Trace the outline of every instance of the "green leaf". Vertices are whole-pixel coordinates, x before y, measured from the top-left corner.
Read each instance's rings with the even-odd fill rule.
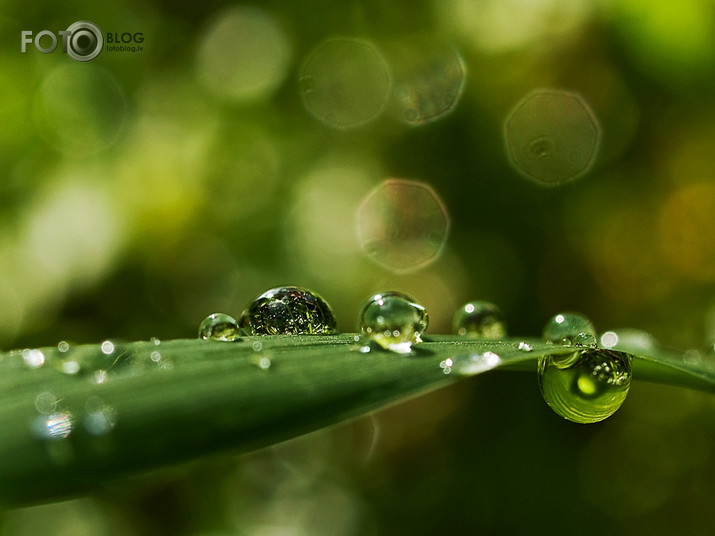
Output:
[[[0,383],[4,396],[0,412],[0,501],[6,504],[19,504],[90,491],[115,479],[224,451],[242,452],[268,445],[387,406],[400,400],[450,384],[463,378],[494,368],[534,370],[537,356],[570,353],[573,349],[529,339],[509,339],[501,341],[472,340],[450,336],[432,336],[407,357],[375,349],[365,353],[353,334],[330,336],[289,336],[247,337],[232,343],[197,340],[145,341],[124,344],[82,345],[61,353],[56,347],[0,353]],[[634,378],[676,384],[715,392],[715,368],[675,354],[660,351],[634,360]]]

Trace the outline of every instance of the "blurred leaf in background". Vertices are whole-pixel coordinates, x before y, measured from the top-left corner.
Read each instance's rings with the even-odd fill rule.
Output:
[[[600,332],[621,327],[644,329],[664,346],[706,355],[714,353],[715,267],[715,100],[715,5],[711,0],[661,1],[474,0],[401,2],[289,2],[172,4],[159,1],[103,6],[84,1],[24,3],[6,0],[0,18],[0,209],[0,348],[102,340],[191,337],[205,314],[218,310],[237,316],[251,298],[282,283],[314,288],[333,305],[341,331],[354,331],[359,304],[374,292],[391,289],[414,295],[430,311],[430,333],[450,332],[453,312],[464,302],[481,298],[501,305],[511,334],[536,335],[554,312],[573,309],[589,316]],[[458,532],[501,534],[555,532],[572,525],[584,534],[710,534],[715,475],[712,396],[637,382],[622,410],[603,424],[578,426],[555,417],[541,399],[534,376],[495,372],[345,425],[242,457],[203,461],[186,468],[122,484],[89,498],[3,513],[1,534],[331,535]],[[598,152],[588,172],[557,187],[546,188],[521,176],[509,157],[504,123],[523,98],[541,87],[579,95],[601,127]],[[427,184],[447,210],[450,231],[439,255],[403,271],[363,250],[355,221],[360,205],[388,178]],[[91,62],[77,62],[62,52],[19,51],[22,30],[57,32],[80,20],[94,21],[106,34],[130,35],[125,51],[105,50]]]

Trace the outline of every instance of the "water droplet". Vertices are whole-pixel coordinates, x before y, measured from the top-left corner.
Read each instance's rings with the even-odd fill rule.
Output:
[[[515,106],[506,119],[504,128],[507,152],[512,163],[522,175],[542,185],[555,186],[577,178],[588,172],[594,164],[600,144],[601,130],[597,119],[584,99],[577,94],[566,91],[553,89],[539,89],[530,93]]]
[[[505,337],[507,333],[503,315],[499,307],[489,302],[483,301],[474,301],[466,304],[455,313],[453,320],[453,329],[456,334],[472,338],[499,339]]]
[[[528,343],[524,341],[522,341],[518,344],[517,349],[525,352],[529,352],[533,351],[533,350],[532,346]]]
[[[252,349],[256,352],[261,352],[263,348],[263,346],[261,342],[259,341],[254,341],[252,344]]]
[[[358,237],[364,253],[377,264],[395,273],[403,273],[417,270],[434,262],[441,254],[446,242],[450,224],[448,212],[436,192],[427,184],[416,181],[400,179],[389,179],[384,181],[368,194],[358,208],[356,221]]]
[[[70,346],[68,342],[64,341],[60,341],[57,346],[59,352],[64,353],[68,352],[70,348]]]
[[[106,355],[110,355],[114,353],[115,349],[115,347],[114,343],[108,340],[101,343],[100,348],[101,352]]]
[[[35,407],[39,413],[44,414],[49,414],[54,412],[57,405],[58,401],[54,394],[47,392],[43,392],[38,395],[35,399]]]
[[[375,342],[383,348],[401,354],[409,353],[412,349],[412,345],[422,342],[420,337],[428,327],[428,316],[425,308],[408,295],[397,292],[384,292],[373,296],[363,305],[359,314],[359,328],[370,340]]]
[[[388,98],[391,86],[391,74],[387,63],[375,45],[367,41],[352,39],[330,39],[318,46],[309,56],[301,69],[299,87],[305,107],[314,117],[332,128],[345,129],[361,126],[377,118],[383,110]]]
[[[469,376],[481,373],[492,369],[498,366],[501,362],[501,358],[498,354],[489,351],[479,354],[456,355],[452,359],[453,363],[452,368],[454,372],[460,375]]]
[[[152,342],[154,345],[159,346],[161,343],[160,339],[156,337],[151,337],[150,342]]]
[[[98,397],[91,397],[85,404],[86,414],[83,421],[84,428],[92,435],[99,436],[108,434],[116,425],[116,411],[111,406],[107,405]]]
[[[33,423],[33,430],[38,438],[48,440],[54,440],[67,438],[72,431],[74,421],[70,412],[63,411],[44,415],[38,416]]]
[[[263,370],[267,370],[271,367],[272,363],[271,359],[267,356],[251,356],[251,363]]]
[[[237,321],[232,317],[223,313],[212,313],[205,318],[200,324],[198,334],[199,338],[206,340],[210,340],[226,342],[230,342],[240,340],[239,335],[240,332]]]
[[[66,374],[71,375],[77,374],[81,368],[80,363],[74,360],[67,360],[62,363],[61,367],[61,371]]]
[[[94,383],[99,384],[105,384],[108,378],[108,374],[107,371],[103,369],[100,369],[95,371],[93,375],[93,379]]]
[[[577,351],[565,356],[544,356],[539,359],[538,376],[541,393],[548,405],[558,414],[566,419],[578,423],[589,423],[598,422],[612,415],[623,403],[628,393],[631,381],[631,357],[627,354],[605,349],[587,349]]]
[[[307,289],[293,286],[285,286],[272,289],[264,293],[251,302],[242,313],[240,321],[240,327],[247,332],[254,335],[299,334],[332,334],[337,333],[335,317],[330,307],[324,299],[317,294]]]
[[[451,374],[452,370],[451,366],[452,367],[454,363],[452,359],[448,358],[440,362],[440,367],[445,375]]]
[[[28,367],[33,368],[38,368],[44,365],[45,361],[45,357],[42,351],[35,349],[24,349],[21,353],[23,360]]]
[[[578,313],[568,312],[564,312],[556,315],[549,320],[546,325],[543,332],[543,337],[545,341],[553,343],[589,347],[594,347],[597,345],[595,328],[588,318]]]

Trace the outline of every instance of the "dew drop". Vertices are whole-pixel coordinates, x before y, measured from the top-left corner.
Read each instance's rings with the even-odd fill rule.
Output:
[[[108,340],[101,343],[100,348],[101,352],[106,355],[110,355],[114,353],[115,349],[115,347],[114,343]]]
[[[67,438],[71,433],[73,428],[74,420],[70,412],[63,411],[45,415],[41,415],[36,418],[33,423],[33,430],[38,438],[46,440],[54,440]]]
[[[470,376],[490,370],[498,366],[501,362],[501,358],[498,354],[489,351],[479,354],[470,354],[453,356],[453,362],[452,369],[456,374],[464,376]]]
[[[458,335],[472,338],[495,339],[500,339],[506,336],[507,332],[502,312],[497,306],[489,302],[483,301],[474,301],[466,304],[455,313],[453,320],[453,330]]]
[[[554,411],[565,419],[582,424],[602,421],[617,411],[624,401],[628,393],[631,381],[631,357],[627,354],[605,349],[588,349],[576,351],[565,356],[544,356],[539,359],[538,368],[538,381],[543,398]]]
[[[58,351],[61,353],[65,353],[69,351],[70,347],[69,343],[65,341],[60,341],[57,346]]]
[[[61,366],[61,371],[66,374],[71,375],[77,374],[81,368],[80,363],[74,360],[69,360],[63,362]]]
[[[35,349],[24,349],[21,353],[24,362],[28,367],[33,368],[38,368],[43,366],[45,362],[45,356],[41,350]]]
[[[554,315],[547,323],[543,332],[543,337],[546,342],[587,347],[594,347],[597,345],[595,328],[588,318],[579,313],[569,312]]]
[[[428,327],[428,316],[424,307],[416,302],[412,297],[402,293],[390,291],[374,295],[364,303],[359,314],[359,327],[362,333],[381,347],[396,353],[405,354],[411,352],[412,345],[422,342],[421,336]]]
[[[92,435],[98,436],[102,436],[107,434],[115,427],[117,414],[115,410],[111,406],[107,405],[98,397],[91,397],[85,404],[86,414],[84,418],[83,423],[85,430]]]
[[[512,164],[525,177],[545,186],[554,186],[573,180],[587,173],[593,166],[599,149],[601,134],[599,123],[586,101],[578,94],[556,89],[537,89],[527,95],[515,105],[505,121],[504,131],[507,152]]]
[[[201,323],[199,327],[198,335],[200,339],[226,342],[230,342],[240,340],[239,335],[240,332],[237,321],[232,317],[223,313],[212,313],[205,318]]]
[[[240,320],[240,325],[242,329],[253,335],[304,334],[333,334],[337,333],[335,317],[330,307],[324,299],[317,294],[307,289],[293,286],[284,286],[272,289],[264,293],[251,302],[242,313]]]
[[[157,346],[158,346],[161,344],[161,340],[159,338],[155,337],[151,337],[150,342]]]
[[[533,349],[531,345],[528,342],[522,341],[518,344],[517,348],[518,350],[526,352],[530,352],[534,350]]]
[[[256,352],[261,352],[263,348],[263,346],[261,342],[259,341],[254,341],[252,344],[252,349]]]

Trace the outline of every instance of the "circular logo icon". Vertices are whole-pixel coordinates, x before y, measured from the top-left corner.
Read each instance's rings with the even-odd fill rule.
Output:
[[[97,57],[102,50],[104,43],[103,35],[99,27],[93,23],[88,21],[79,21],[70,25],[67,30],[70,34],[66,52],[69,56],[78,61],[85,62],[89,61]]]

